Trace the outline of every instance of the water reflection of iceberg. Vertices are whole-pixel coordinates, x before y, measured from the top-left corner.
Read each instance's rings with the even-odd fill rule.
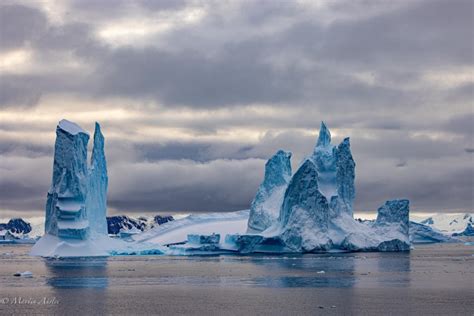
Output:
[[[356,262],[355,270],[357,277],[356,283],[358,287],[364,288],[381,286],[386,287],[410,287],[411,278],[410,253],[401,252],[399,253],[369,253],[359,254],[360,258]]]
[[[47,278],[47,284],[55,288],[108,288],[107,265],[107,258],[103,257],[96,257],[94,258],[72,258],[50,259],[45,259],[45,264],[51,276]]]
[[[353,287],[355,282],[354,273],[355,266],[354,261],[354,257],[336,254],[326,255],[306,254],[308,255],[269,256],[256,256],[248,257],[253,264],[264,266],[271,274],[267,276],[255,278],[252,280],[255,286],[272,287],[317,287],[346,288]]]

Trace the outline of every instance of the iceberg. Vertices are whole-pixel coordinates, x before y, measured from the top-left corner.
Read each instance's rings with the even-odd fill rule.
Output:
[[[147,241],[167,243],[174,254],[190,254],[194,251],[253,253],[294,253],[340,251],[409,251],[411,246],[409,234],[409,201],[405,199],[389,200],[379,207],[376,221],[359,222],[353,218],[353,205],[355,197],[355,164],[351,151],[349,138],[345,138],[338,146],[331,145],[331,133],[323,121],[316,145],[311,155],[304,160],[295,173],[291,176],[290,161],[291,154],[279,150],[266,164],[264,179],[257,192],[248,215],[247,232],[242,232],[235,228],[231,231],[231,217],[238,214],[226,215],[229,219],[225,220],[223,215],[216,215],[208,219],[204,225],[197,228],[200,224],[191,216],[174,222],[168,232],[165,225],[157,230],[147,231]],[[199,240],[206,240],[212,232],[226,237],[213,244],[197,242]],[[217,218],[219,225],[213,225],[209,222]],[[192,232],[193,235],[184,238],[184,232]],[[246,216],[242,210],[240,221]],[[198,215],[204,219],[206,215]]]
[[[87,162],[87,146],[89,139],[89,134],[78,125],[67,120],[61,120],[56,129],[56,138],[54,156],[52,183],[47,195],[45,227],[45,233],[33,247],[30,253],[31,255],[47,257],[75,257],[106,256],[116,253],[127,253],[131,254],[142,253],[164,253],[159,246],[146,244],[136,245],[127,244],[122,241],[109,238],[107,234],[106,207],[106,201],[108,180],[107,175],[106,160],[104,152],[104,140],[99,123],[95,125],[94,141],[90,168]]]
[[[54,156],[52,183],[47,196],[46,209],[45,234],[35,245],[31,251],[31,255],[52,256],[69,256],[73,255],[96,256],[106,255],[105,251],[96,246],[91,237],[91,222],[96,218],[87,208],[92,206],[88,195],[90,188],[90,172],[87,162],[87,146],[89,139],[89,134],[78,125],[67,120],[61,120],[56,129],[56,138]],[[101,193],[92,191],[92,195]],[[97,232],[93,231],[93,236]]]
[[[355,197],[355,163],[351,151],[349,138],[345,138],[337,147],[331,144],[331,134],[325,123],[322,122],[316,145],[311,156],[305,159],[288,183],[279,210],[279,217],[272,216],[274,222],[265,224],[268,228],[262,231],[250,230],[245,234],[234,234],[226,237],[227,244],[233,244],[232,248],[246,252],[310,252],[333,251],[406,251],[410,250],[409,227],[409,201],[404,199],[387,201],[378,211],[377,221],[362,223],[353,219],[353,204]],[[272,205],[273,213],[278,208]],[[258,192],[255,200],[266,200],[256,198],[260,196]],[[248,227],[254,227],[253,223]]]
[[[248,233],[262,232],[273,224],[278,218],[281,204],[283,200],[285,190],[291,178],[291,153],[280,150],[265,163],[265,172],[264,179],[258,190],[256,195],[251,204],[250,210],[250,214],[248,222]]]
[[[438,230],[427,225],[422,224],[410,221],[409,225],[410,235],[410,240],[412,244],[438,243],[451,242],[458,242],[459,240],[444,234]]]

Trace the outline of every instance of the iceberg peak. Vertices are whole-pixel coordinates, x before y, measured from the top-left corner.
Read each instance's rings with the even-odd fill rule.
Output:
[[[331,135],[329,130],[323,120],[321,123],[320,130],[317,142],[317,147],[324,147],[330,145],[331,141]]]
[[[107,233],[106,210],[107,206],[106,199],[108,184],[107,167],[104,149],[104,137],[101,131],[100,123],[95,122],[94,140],[91,161],[91,167],[89,171],[89,190],[86,202],[86,204],[91,223],[91,229],[92,233],[106,235]]]
[[[269,190],[276,186],[282,185],[288,183],[291,176],[291,165],[290,160],[293,153],[281,150],[278,150],[277,153],[268,160],[265,165],[265,176],[264,180],[263,185]]]

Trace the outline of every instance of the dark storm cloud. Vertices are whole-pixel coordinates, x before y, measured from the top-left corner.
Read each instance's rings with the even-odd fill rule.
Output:
[[[48,96],[71,95],[78,101],[86,100],[98,109],[107,109],[102,102],[113,98],[126,100],[120,109],[134,109],[150,115],[117,123],[106,117],[104,126],[110,178],[109,205],[119,211],[223,211],[247,208],[263,175],[264,161],[280,148],[292,151],[294,168],[312,150],[316,137],[302,131],[318,129],[320,120],[326,120],[330,127],[339,129],[335,142],[341,141],[347,128],[357,166],[357,210],[374,210],[388,198],[410,197],[413,209],[421,211],[472,209],[472,121],[473,83],[436,85],[426,81],[424,75],[431,71],[457,72],[460,68],[473,66],[473,3],[469,1],[420,1],[392,3],[364,1],[330,2],[324,14],[293,2],[217,2],[202,6],[206,13],[202,20],[192,24],[180,23],[140,45],[115,45],[101,41],[96,32],[102,24],[162,11],[168,16],[195,5],[184,1],[106,1],[71,1],[63,23],[53,23],[41,7],[0,4],[0,53],[18,49],[30,49],[36,64],[43,66],[41,71],[0,74],[0,105],[5,112],[22,108],[26,117]],[[1,208],[13,210],[42,209],[50,178],[53,144],[45,145],[41,139],[13,139],[25,129],[22,123],[14,121],[0,127],[14,136],[0,139],[0,170]],[[194,136],[188,140],[127,139],[149,126],[182,128]],[[219,139],[219,131],[235,128],[268,130],[258,139]],[[235,111],[226,116],[212,115],[180,121],[179,111],[216,111],[224,109]],[[32,131],[55,130],[39,122],[27,127]],[[272,110],[271,116],[264,110],[254,114],[247,109],[261,105]],[[177,110],[175,118],[155,115],[163,110]],[[70,105],[66,103],[51,112],[63,113]],[[66,64],[72,60],[84,66],[73,68]],[[214,140],[200,140],[211,134]]]

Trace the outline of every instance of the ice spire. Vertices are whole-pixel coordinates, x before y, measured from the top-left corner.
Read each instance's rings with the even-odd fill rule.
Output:
[[[48,194],[46,208],[45,233],[55,236],[67,238],[82,239],[86,239],[89,233],[89,227],[85,205],[88,190],[87,175],[87,144],[89,139],[89,135],[75,123],[65,120],[61,120],[57,126],[53,168],[52,184]]]
[[[280,208],[285,190],[291,177],[291,165],[290,161],[292,153],[280,150],[265,163],[265,173],[264,180],[260,186],[254,199],[251,205],[250,214],[248,224],[248,232],[254,233],[263,231],[276,221],[279,215]]]
[[[317,147],[323,147],[328,146],[331,142],[331,135],[329,130],[323,120],[321,123],[319,135],[317,143]]]
[[[107,168],[104,150],[104,137],[101,131],[100,125],[96,121],[95,125],[94,140],[91,161],[91,168],[89,174],[89,192],[86,205],[87,206],[87,210],[91,224],[91,232],[99,234],[107,234],[106,209],[107,191],[108,183]]]
[[[336,152],[336,177],[338,201],[337,209],[337,213],[344,212],[353,217],[353,204],[355,196],[355,188],[354,184],[355,178],[355,162],[352,156],[349,138],[345,138],[338,146]]]

